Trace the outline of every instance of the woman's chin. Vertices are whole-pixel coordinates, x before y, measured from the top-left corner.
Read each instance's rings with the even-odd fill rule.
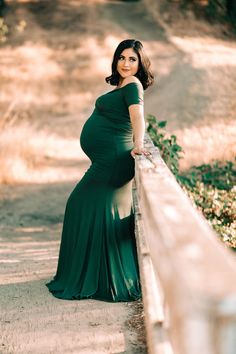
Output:
[[[119,75],[123,78],[122,79],[128,78],[126,77],[132,76],[132,73],[128,72],[130,73],[122,73]]]

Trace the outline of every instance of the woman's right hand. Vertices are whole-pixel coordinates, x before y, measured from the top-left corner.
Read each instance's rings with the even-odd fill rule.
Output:
[[[137,146],[139,147],[134,147],[132,151],[131,152],[132,157],[135,158],[136,155],[141,155],[148,156],[152,154],[146,149],[141,146]]]

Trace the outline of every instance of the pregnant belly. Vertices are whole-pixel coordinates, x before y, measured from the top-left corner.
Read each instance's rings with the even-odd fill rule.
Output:
[[[117,126],[106,118],[102,116],[96,115],[92,115],[85,123],[82,130],[80,138],[80,143],[83,150],[92,161],[106,156],[107,159],[111,158],[115,158],[122,154],[126,151],[131,150],[133,145],[132,138],[132,130],[124,126]]]
[[[132,132],[124,127],[121,129],[115,126],[103,117],[93,115],[85,123],[81,132],[80,143],[83,150],[92,162],[92,164],[86,173],[86,178],[111,184],[116,187],[120,187],[132,179],[134,175],[134,160],[131,155],[130,152],[133,146],[132,137]]]

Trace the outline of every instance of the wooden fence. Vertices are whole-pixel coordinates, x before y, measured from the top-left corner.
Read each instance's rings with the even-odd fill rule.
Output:
[[[236,256],[220,240],[204,218],[195,207],[176,181],[174,177],[160,156],[158,149],[154,147],[149,137],[146,135],[146,146],[152,153],[151,159],[141,156],[136,158],[136,170],[135,185],[133,192],[136,221],[136,235],[142,286],[148,347],[149,353],[154,354],[236,354]]]

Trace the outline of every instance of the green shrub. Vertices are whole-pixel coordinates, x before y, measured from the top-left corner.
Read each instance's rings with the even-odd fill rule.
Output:
[[[157,121],[155,116],[149,114],[146,118],[148,125],[147,130],[155,146],[157,146],[160,152],[162,157],[170,169],[173,173],[173,174],[177,175],[179,171],[179,159],[182,158],[181,152],[183,152],[182,147],[177,144],[177,140],[175,135],[167,136],[165,128],[167,123],[166,121]]]
[[[212,186],[220,190],[231,190],[236,183],[236,170],[234,165],[232,161],[227,161],[223,163],[219,161],[215,161],[212,165],[208,164],[203,164],[199,166],[194,166],[189,169],[189,171],[179,175],[178,176],[179,181],[186,185],[190,187],[196,187],[197,182],[201,182],[205,185]]]
[[[230,161],[221,162],[217,161],[211,164],[203,164],[199,166],[194,166],[184,173],[179,173],[179,159],[182,158],[183,151],[182,147],[177,144],[177,139],[175,135],[168,136],[165,129],[167,121],[157,121],[153,114],[146,117],[148,124],[147,130],[155,146],[157,146],[163,159],[171,170],[183,189],[203,214],[214,229],[218,233],[220,237],[227,245],[236,250],[236,178],[236,171],[234,163]]]

